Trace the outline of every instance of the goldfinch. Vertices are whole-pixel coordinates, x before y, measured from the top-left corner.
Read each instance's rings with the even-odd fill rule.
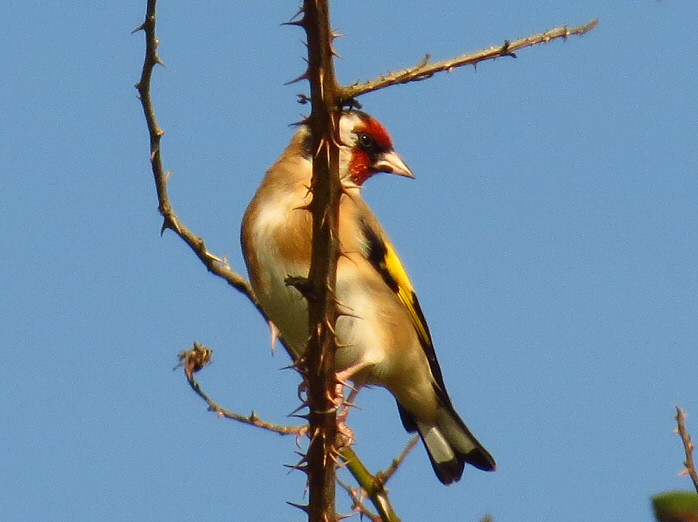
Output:
[[[419,432],[437,477],[444,485],[460,480],[466,462],[487,472],[496,469],[493,458],[471,433],[456,412],[447,393],[428,327],[409,277],[383,228],[360,194],[363,183],[374,174],[382,172],[413,178],[412,172],[395,151],[389,134],[380,122],[361,111],[349,110],[342,113],[339,124],[340,144],[340,174],[344,190],[340,203],[339,231],[340,255],[338,260],[336,293],[341,315],[335,325],[337,339],[336,368],[338,372],[350,369],[355,386],[374,385],[386,388],[396,400],[401,420],[407,432]],[[241,244],[252,287],[260,305],[296,357],[305,351],[309,337],[307,303],[299,291],[285,282],[289,276],[308,276],[311,251],[311,216],[306,207],[312,197],[309,191],[312,175],[311,136],[308,126],[300,126],[287,148],[267,173],[244,215],[241,232]]]

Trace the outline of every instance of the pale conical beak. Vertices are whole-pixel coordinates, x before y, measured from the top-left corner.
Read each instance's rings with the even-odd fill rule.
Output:
[[[410,178],[414,178],[414,175],[399,155],[393,150],[379,154],[372,168],[379,172],[394,174]]]

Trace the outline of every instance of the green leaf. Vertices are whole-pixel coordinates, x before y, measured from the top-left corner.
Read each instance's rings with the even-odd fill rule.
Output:
[[[656,518],[660,522],[698,522],[698,493],[687,491],[673,491],[653,496],[652,501]]]

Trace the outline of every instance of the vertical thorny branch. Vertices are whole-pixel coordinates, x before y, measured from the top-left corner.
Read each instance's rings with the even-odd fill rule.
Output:
[[[308,384],[308,400],[311,441],[306,458],[307,463],[309,494],[309,519],[314,522],[330,522],[336,520],[335,507],[335,469],[337,428],[334,395],[335,383],[334,366],[336,344],[334,333],[336,315],[335,292],[338,245],[339,200],[341,193],[338,162],[339,152],[335,140],[338,117],[337,106],[338,86],[334,71],[331,30],[328,0],[305,0],[300,24],[306,30],[308,49],[308,65],[307,78],[310,83],[312,110],[309,122],[312,134],[313,154],[312,201],[310,205],[313,220],[311,265],[309,275],[309,303],[310,339],[307,353],[302,364]]]

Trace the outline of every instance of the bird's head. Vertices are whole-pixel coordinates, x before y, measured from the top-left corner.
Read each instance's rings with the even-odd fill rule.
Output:
[[[356,110],[349,110],[342,113],[339,126],[341,144],[340,153],[341,176],[359,186],[372,176],[380,172],[388,173],[413,178],[412,172],[399,155],[395,152],[391,138],[384,126],[377,120],[364,112]]]

